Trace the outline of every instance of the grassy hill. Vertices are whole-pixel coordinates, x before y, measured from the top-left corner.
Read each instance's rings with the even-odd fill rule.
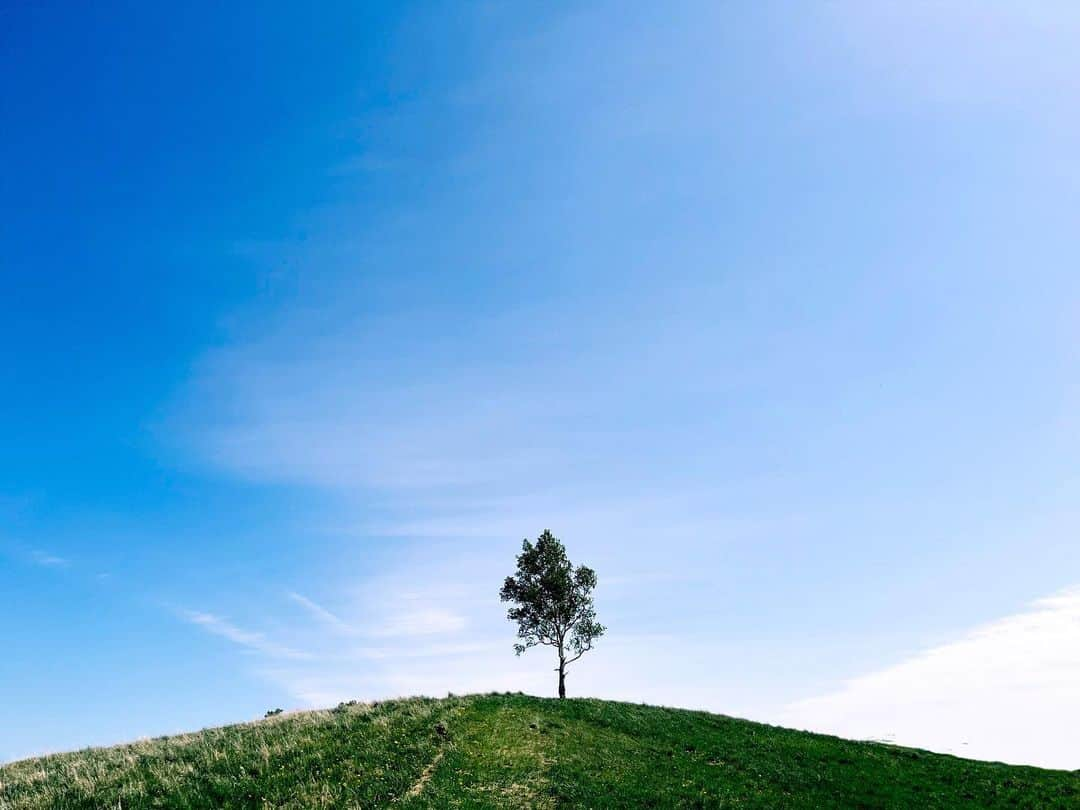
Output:
[[[547,700],[515,695],[490,695],[442,699],[411,699],[273,717],[263,721],[131,744],[27,760],[0,767],[0,810],[91,808],[406,808],[543,808],[666,807],[781,808],[1080,807],[1080,774],[978,762],[916,750],[803,733],[705,713],[593,700]]]

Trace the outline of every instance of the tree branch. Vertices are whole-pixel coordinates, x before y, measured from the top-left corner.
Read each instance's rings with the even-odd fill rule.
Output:
[[[591,651],[592,647],[592,643],[591,641],[583,648],[573,657],[565,661],[565,664],[569,664],[574,662],[583,656],[585,652]]]

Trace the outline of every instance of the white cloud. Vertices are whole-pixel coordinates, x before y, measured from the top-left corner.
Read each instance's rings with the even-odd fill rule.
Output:
[[[976,758],[1070,769],[1080,768],[1080,737],[1076,735],[1075,719],[1080,716],[1080,591],[1079,587],[1036,601],[1025,611],[979,627],[953,642],[928,649],[894,666],[849,681],[838,691],[789,705],[779,720],[787,725],[862,739],[878,739]]]
[[[211,613],[192,611],[184,611],[180,614],[185,620],[204,629],[210,633],[224,638],[240,646],[255,652],[277,658],[300,659],[310,658],[309,654],[277,643],[269,639],[262,633],[245,630]]]

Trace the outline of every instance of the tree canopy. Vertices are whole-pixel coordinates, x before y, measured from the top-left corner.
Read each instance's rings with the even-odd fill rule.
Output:
[[[501,601],[513,603],[507,614],[508,619],[517,623],[519,642],[513,647],[518,655],[537,645],[553,646],[558,651],[559,697],[565,697],[565,668],[593,648],[594,641],[604,634],[605,627],[597,622],[592,593],[597,583],[597,576],[592,569],[582,565],[575,568],[568,559],[563,543],[548,530],[544,531],[534,543],[524,539],[521,552],[517,557],[517,568],[515,574],[506,578],[500,592]]]

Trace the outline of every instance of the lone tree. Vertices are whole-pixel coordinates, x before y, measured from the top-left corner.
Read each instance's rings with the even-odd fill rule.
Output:
[[[517,622],[519,643],[513,646],[517,655],[538,644],[556,647],[558,654],[558,695],[560,699],[566,696],[565,684],[566,668],[592,648],[594,640],[603,635],[605,628],[596,621],[592,592],[598,582],[595,572],[586,566],[573,567],[567,557],[563,543],[546,529],[534,544],[525,539],[517,559],[517,569],[514,576],[507,577],[500,591],[501,601],[515,603],[507,612],[508,619]]]

